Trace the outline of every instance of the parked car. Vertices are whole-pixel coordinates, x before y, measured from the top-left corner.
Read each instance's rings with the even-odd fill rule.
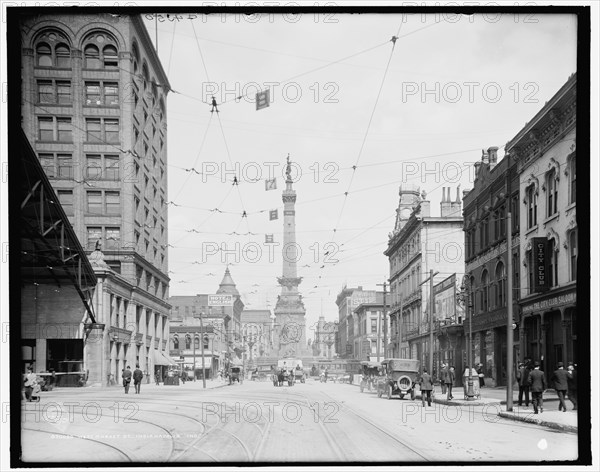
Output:
[[[410,395],[411,400],[414,400],[416,395],[415,390],[415,386],[418,380],[420,365],[419,360],[409,359],[386,359],[381,364],[384,375],[379,378],[377,386],[377,396],[382,397],[384,393],[390,400],[394,395],[398,395],[402,399],[406,395]]]

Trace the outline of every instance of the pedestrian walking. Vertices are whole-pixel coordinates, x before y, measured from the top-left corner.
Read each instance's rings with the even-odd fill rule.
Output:
[[[445,396],[447,390],[448,376],[448,368],[449,370],[448,364],[444,363],[442,363],[440,373],[440,377],[439,379],[441,387],[442,392]]]
[[[534,414],[542,413],[543,411],[543,394],[546,388],[546,384],[544,372],[540,370],[540,362],[535,360],[533,372],[532,370],[529,377],[529,382],[530,388],[532,395],[532,401],[534,409]]]
[[[140,392],[141,383],[144,375],[142,370],[139,368],[139,364],[136,364],[136,368],[133,373],[133,377],[135,390],[136,395],[137,394],[141,393]]]
[[[425,407],[425,397],[427,400],[428,406],[431,406],[431,393],[433,389],[433,384],[431,376],[428,373],[427,369],[423,369],[423,373],[422,374],[419,382],[420,386],[422,401],[422,406]]]
[[[479,381],[479,387],[481,388],[485,386],[485,378],[483,370],[483,364],[479,363],[478,366],[477,370],[477,374]]]
[[[557,367],[552,376],[551,381],[558,396],[559,400],[559,411],[567,412],[565,401],[565,397],[567,393],[568,387],[568,376],[567,371],[564,370],[564,365],[562,362],[558,362]]]
[[[530,397],[529,392],[529,382],[530,370],[528,366],[523,363],[519,363],[519,368],[516,374],[519,387],[518,406],[522,406],[523,398],[524,396],[525,404],[526,409],[529,404]]]
[[[447,399],[448,401],[453,399],[452,390],[455,380],[455,370],[454,366],[450,366],[446,374],[445,384],[447,392]]]
[[[567,390],[569,400],[573,403],[573,410],[577,410],[577,373],[573,363],[569,363],[567,370],[567,380],[568,392]]]
[[[37,377],[33,370],[31,366],[27,368],[27,372],[24,379],[25,395],[28,402],[32,402],[32,394],[36,381]]]
[[[155,373],[155,381],[157,386],[160,385],[160,374],[158,370]]]
[[[127,395],[129,390],[131,380],[132,378],[132,373],[130,369],[130,366],[127,366],[123,371],[123,375],[122,373],[123,379],[123,384],[125,391]]]

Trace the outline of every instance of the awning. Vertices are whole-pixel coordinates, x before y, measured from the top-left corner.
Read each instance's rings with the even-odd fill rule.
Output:
[[[157,365],[167,366],[172,365],[177,365],[177,363],[163,354],[162,351],[155,350],[153,351],[154,355],[154,364]]]

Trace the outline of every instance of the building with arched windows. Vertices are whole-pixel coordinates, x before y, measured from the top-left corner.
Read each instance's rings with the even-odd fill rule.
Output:
[[[387,302],[389,309],[389,334],[386,349],[386,357],[394,357],[418,359],[422,366],[429,366],[431,348],[430,339],[430,316],[436,322],[440,320],[441,313],[433,313],[430,304],[430,283],[424,283],[433,269],[435,285],[455,273],[460,278],[464,269],[464,258],[462,229],[463,221],[461,212],[462,208],[458,187],[456,191],[456,198],[452,200],[450,188],[442,188],[443,196],[440,205],[440,216],[432,216],[430,210],[430,201],[426,199],[426,192],[415,188],[404,186],[399,189],[400,198],[397,210],[395,227],[389,235],[388,246],[384,253],[389,259],[390,274],[389,281],[389,296]],[[436,334],[433,345],[433,373],[435,376],[441,360],[438,355],[441,351],[439,339]]]
[[[497,147],[490,147],[475,164],[473,188],[463,196],[464,212],[465,275],[467,275],[464,286],[470,301],[467,308],[472,316],[472,361],[476,364],[483,364],[483,372],[488,385],[506,385],[507,301],[507,273],[509,252],[507,233],[507,212],[511,211],[512,221],[511,230],[512,244],[510,253],[512,258],[513,276],[513,314],[518,313],[519,287],[519,197],[520,193],[516,162],[505,157],[498,162]],[[518,345],[519,335],[517,331],[514,338],[515,359],[519,359]]]
[[[506,150],[517,163],[522,198],[518,205],[522,208],[520,219],[520,260],[516,267],[520,276],[521,286],[519,332],[520,337],[518,347],[523,356],[538,360],[542,363],[542,370],[554,371],[558,362],[577,362],[577,288],[578,228],[576,210],[576,95],[577,77],[574,73],[563,86],[506,146]]]
[[[20,22],[22,127],[40,161],[79,240],[88,254],[98,248],[102,263],[94,266],[98,281],[93,305],[97,322],[105,327],[93,346],[88,343],[84,348],[82,361],[90,384],[119,383],[123,367],[138,364],[150,376],[170,363],[167,344],[169,335],[167,205],[166,100],[170,85],[141,17],[137,15],[86,14],[82,13],[27,15],[23,11],[18,18]],[[54,354],[44,351],[44,342],[38,342],[38,358],[43,359]]]

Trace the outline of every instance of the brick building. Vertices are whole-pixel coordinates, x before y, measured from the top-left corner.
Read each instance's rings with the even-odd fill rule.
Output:
[[[519,181],[516,161],[505,157],[498,162],[497,147],[490,147],[475,164],[474,183],[473,189],[464,193],[463,202],[465,245],[465,273],[469,275],[466,290],[470,291],[471,301],[473,344],[473,363],[482,364],[487,383],[493,385],[506,385],[506,332],[508,308],[507,303],[507,273],[509,252],[507,242],[507,212],[511,211],[512,219],[511,236],[512,240],[511,253],[513,273],[513,314],[518,313],[518,304],[520,293],[519,260],[519,230],[520,226]],[[519,359],[518,345],[519,333],[515,332],[514,358]]]

